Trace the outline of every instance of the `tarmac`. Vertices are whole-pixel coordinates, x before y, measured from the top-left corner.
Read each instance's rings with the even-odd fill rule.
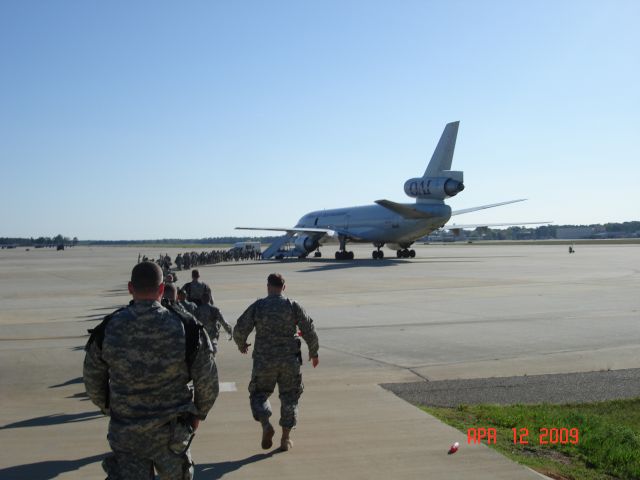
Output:
[[[217,358],[222,391],[210,415],[198,431],[192,447],[197,479],[239,478],[454,479],[537,479],[540,475],[514,463],[483,445],[467,445],[465,434],[445,425],[380,385],[496,377],[516,377],[640,368],[640,245],[583,245],[571,256],[564,246],[542,245],[418,245],[416,259],[372,260],[369,246],[354,246],[355,262],[339,262],[326,258],[303,261],[237,263],[200,266],[201,277],[213,288],[216,304],[231,324],[253,300],[266,294],[266,275],[279,270],[287,280],[286,294],[300,302],[314,319],[321,343],[319,368],[303,367],[305,391],[300,404],[299,426],[294,433],[295,448],[287,453],[260,450],[260,428],[250,415],[247,390],[252,360],[238,353],[234,345],[222,340]],[[49,249],[0,250],[0,479],[104,479],[99,460],[109,451],[106,436],[108,422],[86,398],[81,377],[86,331],[112,310],[128,302],[126,283],[139,252],[156,258],[160,253],[175,254],[186,249],[110,247],[78,247],[59,252]],[[457,440],[462,447],[455,455],[446,455],[450,445]],[[189,280],[189,272],[179,272],[179,285]],[[271,399],[276,417],[280,406],[276,396]],[[324,256],[334,256],[332,247],[324,247]]]

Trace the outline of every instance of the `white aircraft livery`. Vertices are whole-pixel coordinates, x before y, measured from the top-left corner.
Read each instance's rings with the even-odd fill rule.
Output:
[[[422,177],[407,180],[404,185],[405,194],[415,199],[414,203],[398,203],[388,200],[378,200],[372,205],[350,207],[310,212],[303,216],[293,228],[283,228],[237,227],[237,229],[252,230],[282,231],[287,233],[275,241],[263,253],[263,258],[305,257],[315,250],[315,257],[321,257],[320,246],[329,243],[339,243],[339,249],[335,254],[336,260],[350,260],[354,258],[353,252],[347,250],[347,243],[372,243],[375,248],[372,255],[374,259],[384,259],[383,246],[396,250],[398,258],[415,257],[415,251],[408,249],[416,240],[436,230],[445,227],[451,216],[508,204],[525,200],[521,199],[453,211],[443,200],[452,197],[464,190],[463,172],[451,170],[459,122],[453,122],[446,125],[425,172]],[[451,226],[452,230],[473,225]],[[508,224],[482,224],[486,226]],[[548,223],[544,222],[525,222],[530,223]],[[288,244],[293,247],[285,249]]]

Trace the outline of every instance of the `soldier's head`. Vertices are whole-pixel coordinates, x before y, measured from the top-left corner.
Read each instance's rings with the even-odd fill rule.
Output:
[[[191,273],[192,277],[193,280],[197,280],[200,276],[199,270],[197,269],[193,269]]]
[[[131,279],[128,285],[128,289],[135,300],[158,300],[162,297],[164,290],[163,276],[162,271],[156,263],[147,261],[143,261],[134,267],[131,274]]]
[[[175,303],[177,296],[177,290],[175,284],[171,283],[170,284],[166,284],[164,289],[163,298],[169,301],[169,303]]]
[[[165,283],[172,283],[174,281],[173,276],[172,274],[167,274],[166,276]]]
[[[285,287],[285,282],[284,278],[281,274],[277,273],[273,273],[268,276],[267,283],[268,294],[281,294]]]
[[[178,298],[179,301],[182,302],[186,300],[187,296],[186,292],[184,289],[180,289],[177,294]]]

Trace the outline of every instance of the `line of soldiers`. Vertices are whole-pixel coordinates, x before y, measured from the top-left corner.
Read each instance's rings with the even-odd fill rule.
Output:
[[[196,266],[214,264],[225,262],[239,261],[262,260],[262,252],[254,249],[244,249],[236,248],[228,250],[217,250],[197,252],[193,251],[190,252],[178,253],[173,263],[170,254],[160,254],[158,259],[154,261],[164,270],[162,271],[171,273],[172,264],[175,263],[176,270],[188,270]],[[138,254],[138,263],[145,261],[152,261],[145,255]]]
[[[249,352],[248,335],[256,329],[249,397],[253,418],[262,426],[261,445],[264,450],[272,448],[275,431],[270,421],[272,413],[269,397],[277,384],[281,401],[281,451],[292,448],[291,433],[297,422],[298,401],[303,391],[301,375],[301,337],[307,343],[310,361],[315,368],[318,364],[318,339],[311,319],[298,303],[282,296],[286,284],[280,274],[270,274],[267,280],[267,297],[252,303],[238,319],[233,331],[213,304],[213,296],[208,285],[200,280],[196,269],[191,281],[182,288],[182,301],[174,283],[164,283],[161,267],[153,262],[141,262],[133,268],[128,288],[133,298],[129,305],[110,314],[93,330],[85,348],[83,376],[88,395],[103,413],[110,416],[108,440],[113,453],[103,459],[103,467],[111,480],[153,479],[156,471],[160,480],[193,479],[193,469],[190,448],[195,432],[214,404],[219,392],[219,387],[213,340],[217,341],[220,325],[231,334],[240,352],[245,354]],[[195,314],[204,320],[199,321],[188,311],[194,307],[188,303],[196,304]]]

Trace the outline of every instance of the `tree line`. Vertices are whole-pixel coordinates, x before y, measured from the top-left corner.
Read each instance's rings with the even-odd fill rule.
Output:
[[[148,244],[156,245],[187,244],[200,245],[231,244],[242,241],[259,241],[263,243],[271,243],[279,236],[245,237],[226,236],[222,237],[209,237],[197,239],[185,239],[173,238],[149,240],[80,240],[76,237],[72,238],[59,234],[52,237],[0,237],[0,245],[33,246],[62,245],[125,245]],[[595,232],[620,233],[630,237],[638,236],[640,232],[640,221],[628,221],[630,222],[583,225],[546,225],[533,228],[519,227],[511,227],[504,229],[493,229],[489,228],[477,229],[477,233],[481,234],[483,239],[500,240],[509,240],[518,238],[523,232],[527,232],[532,239],[551,239],[556,238],[557,228],[577,228],[586,227],[593,228]]]

